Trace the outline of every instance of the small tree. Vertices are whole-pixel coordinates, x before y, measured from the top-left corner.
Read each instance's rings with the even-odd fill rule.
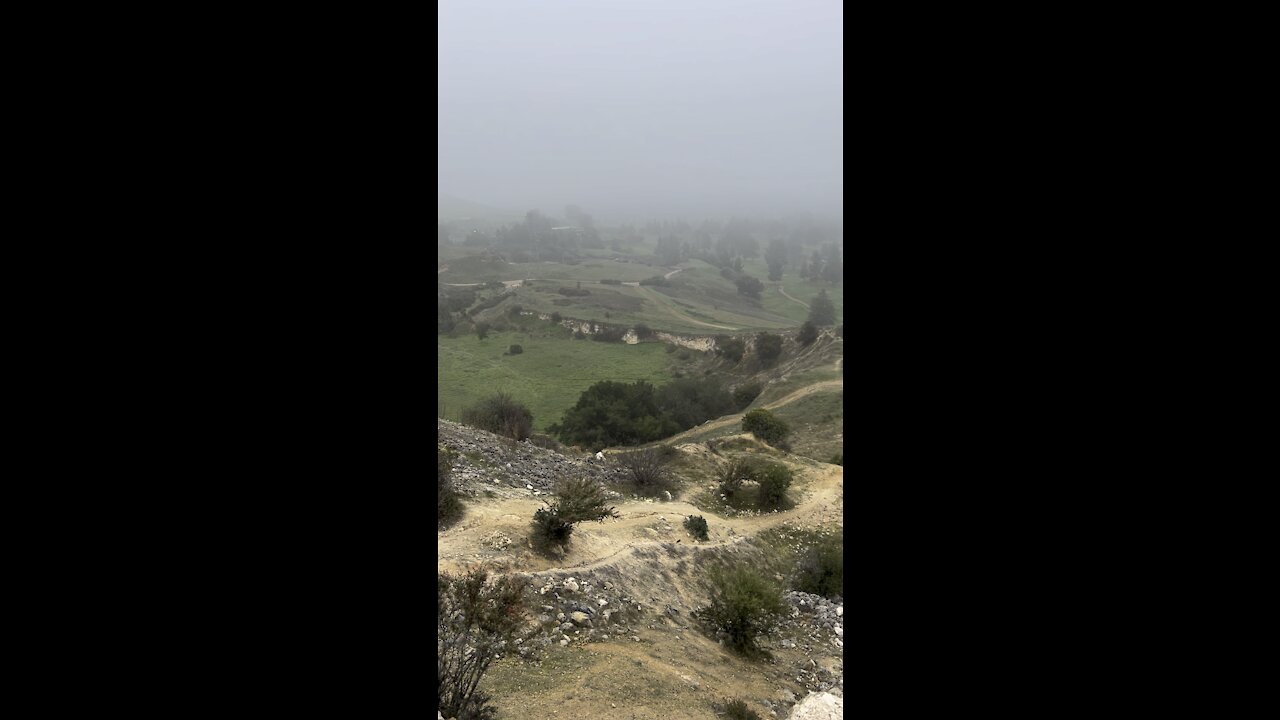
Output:
[[[736,363],[742,360],[745,350],[745,344],[741,339],[724,336],[718,336],[716,339],[716,353]]]
[[[517,355],[523,353],[523,349],[521,345],[517,344],[513,344],[509,346],[507,355]]]
[[[797,336],[798,342],[803,346],[807,346],[811,344],[817,339],[819,332],[816,326],[811,321],[806,320],[802,325]]]
[[[513,575],[507,575],[490,582],[485,571],[474,570],[458,578],[446,573],[438,574],[438,622],[437,645],[438,671],[438,709],[441,715],[462,720],[492,720],[496,710],[488,705],[489,697],[477,690],[479,681],[498,654],[512,644],[525,617],[522,599],[526,582]]]
[[[781,354],[782,346],[782,336],[764,332],[759,332],[756,338],[756,355],[760,360],[762,365],[769,367],[776,363]]]
[[[483,340],[487,338],[488,334],[491,327],[489,323],[484,321],[480,321],[475,324],[475,331],[478,339]]]
[[[743,415],[742,426],[744,431],[752,433],[755,437],[773,445],[782,445],[790,431],[789,426],[782,420],[763,408],[758,408]]]
[[[712,627],[722,632],[729,647],[750,656],[760,654],[755,641],[757,636],[769,629],[782,617],[786,607],[781,598],[781,590],[759,571],[745,564],[713,569],[708,575],[710,583],[710,604],[694,614]]]
[[[827,295],[824,288],[811,302],[808,320],[817,326],[827,326],[835,324],[835,310],[832,302]]]
[[[587,520],[601,522],[606,518],[618,516],[613,507],[606,507],[607,498],[603,489],[592,480],[582,477],[571,477],[564,480],[558,485],[555,499],[541,501],[548,506],[537,510],[533,519],[532,541],[540,550],[549,551],[557,547],[562,548],[568,544],[574,524]]]

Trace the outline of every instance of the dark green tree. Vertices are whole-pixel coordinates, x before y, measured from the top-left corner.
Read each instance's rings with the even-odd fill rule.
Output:
[[[808,320],[817,326],[829,326],[835,324],[835,311],[834,306],[824,288],[811,302]]]
[[[756,338],[756,354],[763,366],[770,367],[776,363],[781,354],[782,346],[782,336],[764,332],[759,332]]]
[[[819,332],[816,326],[811,321],[806,320],[802,325],[798,334],[797,339],[800,344],[804,346],[811,344],[817,339]]]
[[[776,281],[781,280],[783,273],[783,267],[786,261],[787,253],[787,247],[781,239],[775,239],[770,241],[769,245],[765,253],[765,259],[768,265],[769,271],[768,276],[771,281]]]

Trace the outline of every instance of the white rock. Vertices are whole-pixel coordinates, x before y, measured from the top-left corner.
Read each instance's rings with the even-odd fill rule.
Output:
[[[787,720],[843,720],[843,699],[826,692],[811,693],[792,709]]]
[[[838,606],[836,612],[837,616],[842,616],[843,612],[843,608],[841,605],[839,608]]]
[[[565,582],[564,587],[567,590],[575,592],[579,589],[578,585],[574,580],[569,580]]]
[[[531,490],[533,489],[533,486],[531,484],[527,484],[526,487],[526,489]]]
[[[597,599],[598,605],[602,607],[607,605],[608,601],[604,599]]]
[[[841,626],[837,626],[833,628],[835,633],[842,638],[843,634],[843,629]]]
[[[562,646],[567,646],[569,642],[568,639],[561,639],[559,643]]]

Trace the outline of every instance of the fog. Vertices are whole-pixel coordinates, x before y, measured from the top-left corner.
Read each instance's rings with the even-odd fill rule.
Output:
[[[696,218],[734,214],[804,212],[842,216],[843,99],[842,0],[439,0],[438,137],[438,191],[468,201],[519,212],[537,208],[557,215],[567,204],[578,204],[605,222],[660,217]]]

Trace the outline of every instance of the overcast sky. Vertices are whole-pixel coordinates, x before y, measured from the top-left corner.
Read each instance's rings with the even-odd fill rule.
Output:
[[[842,0],[439,0],[438,175],[440,193],[520,212],[535,208],[560,216],[566,204],[577,204],[607,221],[651,214],[691,219],[745,211],[842,213],[843,93]]]

